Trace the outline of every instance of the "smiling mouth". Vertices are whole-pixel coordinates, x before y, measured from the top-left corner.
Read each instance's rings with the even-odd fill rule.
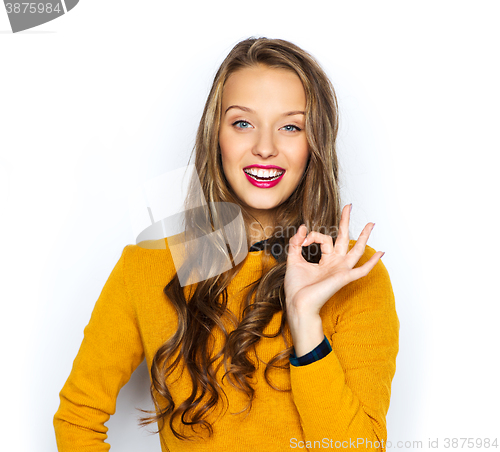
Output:
[[[249,176],[253,179],[257,181],[267,181],[267,182],[271,181],[276,180],[283,175],[285,171],[276,170],[268,171],[259,170],[252,168],[242,170]]]

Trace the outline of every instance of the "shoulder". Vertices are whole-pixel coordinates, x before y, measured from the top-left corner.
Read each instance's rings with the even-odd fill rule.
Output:
[[[134,262],[138,260],[156,258],[156,259],[167,258],[171,258],[168,242],[166,238],[155,240],[149,240],[143,241],[137,244],[129,244],[124,247],[122,256],[125,260]]]
[[[176,272],[174,262],[172,258],[166,237],[161,239],[144,241],[137,244],[129,244],[124,247],[120,259],[126,280],[131,282],[135,281],[139,283],[147,283],[155,285],[164,285],[169,282]]]

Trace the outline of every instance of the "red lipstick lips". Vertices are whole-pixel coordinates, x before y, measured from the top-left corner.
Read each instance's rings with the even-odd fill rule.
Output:
[[[278,166],[272,165],[265,165],[255,164],[243,168],[245,175],[249,181],[253,185],[259,188],[271,188],[275,186],[280,182],[284,175],[286,171],[282,168]],[[266,170],[265,174],[261,171],[259,176],[259,170]],[[272,170],[273,176],[269,175],[270,171]]]

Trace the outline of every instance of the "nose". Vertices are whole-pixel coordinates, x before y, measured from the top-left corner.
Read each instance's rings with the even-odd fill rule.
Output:
[[[261,129],[257,135],[256,133],[256,141],[253,146],[252,153],[266,159],[273,156],[277,155],[278,153],[272,129]]]

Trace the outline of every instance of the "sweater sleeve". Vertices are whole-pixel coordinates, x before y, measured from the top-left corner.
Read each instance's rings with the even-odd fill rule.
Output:
[[[334,330],[330,337],[333,351],[323,358],[305,366],[290,366],[292,395],[299,414],[306,448],[328,445],[333,448],[385,451],[387,438],[386,417],[389,408],[391,383],[395,373],[399,331],[399,321],[396,313],[394,296],[388,272],[380,259],[368,275],[345,286],[329,301],[342,304],[338,310],[330,309]],[[375,253],[374,249],[367,246],[368,252],[360,265]]]
[[[134,308],[130,295],[127,291],[124,275],[128,246],[126,246],[103,288],[94,308],[89,322],[84,331],[84,337],[70,374],[60,393],[60,405],[53,419],[57,443],[59,452],[109,451],[110,445],[104,442],[108,428],[103,425],[115,411],[117,397],[120,390],[128,381],[132,373],[144,358],[144,354]]]
[[[296,356],[295,349],[293,348],[289,358],[291,365],[296,366],[300,366],[307,365],[324,358],[326,356],[332,351],[332,349],[325,334],[323,341],[316,347],[310,352],[302,356],[298,357]]]

